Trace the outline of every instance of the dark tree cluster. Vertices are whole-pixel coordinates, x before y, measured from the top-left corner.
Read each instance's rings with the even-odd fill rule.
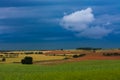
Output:
[[[27,57],[29,56],[26,57],[23,59],[21,61],[22,64],[33,64],[33,58],[31,57]]]
[[[103,48],[94,48],[88,47],[84,47],[82,48],[76,48],[76,50],[101,50]]]

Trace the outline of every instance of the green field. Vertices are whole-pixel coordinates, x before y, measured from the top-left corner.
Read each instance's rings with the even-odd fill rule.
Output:
[[[0,80],[119,80],[120,78],[120,60],[106,60],[102,61],[98,60],[99,61],[88,61],[74,62],[65,64],[51,65],[41,65],[37,64],[31,65],[13,64],[0,64]]]

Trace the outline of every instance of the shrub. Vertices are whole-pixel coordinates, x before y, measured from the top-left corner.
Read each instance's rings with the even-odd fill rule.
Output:
[[[104,56],[120,56],[120,54],[118,53],[103,53]]]
[[[86,55],[87,54],[80,54],[79,57],[82,57]]]
[[[2,61],[5,62],[6,60],[5,56],[4,58],[3,56]]]
[[[106,56],[112,56],[112,53],[107,53]]]
[[[38,52],[38,54],[43,54],[43,52]]]
[[[87,54],[80,54],[78,55],[74,55],[71,57],[75,58],[82,57],[86,55]]]
[[[119,53],[113,53],[114,56],[119,56]]]
[[[31,57],[26,57],[20,61],[22,62],[20,63],[25,64],[33,64],[33,58]]]
[[[25,64],[25,60],[23,58],[21,61],[22,64]]]
[[[43,52],[35,52],[35,54],[43,54]]]
[[[73,58],[78,58],[80,56],[76,55],[73,55]]]

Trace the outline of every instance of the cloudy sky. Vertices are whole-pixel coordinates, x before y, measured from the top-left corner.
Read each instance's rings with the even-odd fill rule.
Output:
[[[63,0],[0,0],[0,49],[52,49],[62,49],[60,48],[69,49],[81,47],[91,47],[112,48],[119,48],[120,46],[120,1],[114,0]]]

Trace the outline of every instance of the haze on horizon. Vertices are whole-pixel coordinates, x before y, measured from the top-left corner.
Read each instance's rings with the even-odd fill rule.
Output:
[[[0,50],[12,50],[16,49],[20,50],[29,49],[72,49],[80,47],[88,47],[107,48],[119,48],[120,46],[120,1],[112,0],[107,1],[103,0],[75,0],[73,1],[67,0],[19,0],[1,0],[0,3]]]

